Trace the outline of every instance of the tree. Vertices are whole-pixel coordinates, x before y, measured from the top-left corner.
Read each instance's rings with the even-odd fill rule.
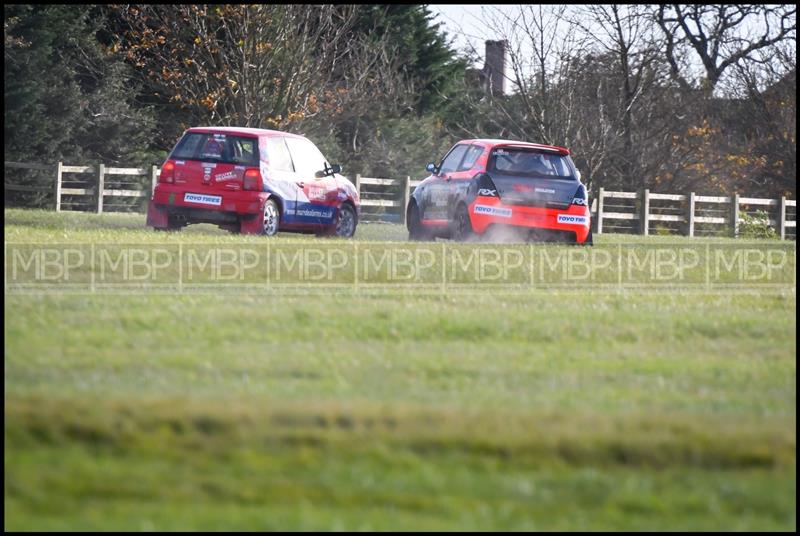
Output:
[[[654,16],[666,39],[665,52],[675,79],[686,89],[694,87],[687,75],[688,68],[680,56],[684,47],[695,53],[705,73],[699,85],[702,90],[710,96],[727,69],[733,66],[753,59],[758,51],[771,47],[788,40],[796,40],[796,7],[788,5],[777,6],[757,5],[711,5],[703,4],[685,5],[674,4],[658,6]]]
[[[287,129],[293,124],[318,114],[325,106],[323,91],[351,51],[346,37],[353,22],[355,10],[353,6],[271,5],[127,5],[108,8],[113,24],[105,37],[108,47],[137,69],[146,94],[165,114],[166,124],[160,138],[170,146],[181,130],[190,125],[215,124]]]
[[[5,7],[5,156],[9,159],[50,162],[61,159],[85,161],[85,159],[114,163],[146,160],[150,155],[140,152],[150,134],[153,119],[147,109],[138,107],[134,101],[135,90],[129,85],[129,74],[124,66],[104,55],[94,36],[102,21],[95,10],[86,6],[17,6]]]
[[[358,7],[357,18],[350,35],[351,50],[346,62],[341,62],[332,82],[337,105],[298,125],[305,132],[337,149],[340,159],[361,172],[381,176],[416,175],[424,171],[424,163],[435,158],[454,141],[445,130],[444,122],[461,101],[459,97],[466,68],[466,61],[459,58],[450,48],[427,7],[417,5],[363,5]]]
[[[662,141],[669,138],[669,133],[680,126],[683,101],[674,97],[660,51],[663,46],[648,10],[645,6],[591,5],[576,11],[570,21],[586,35],[586,46],[594,59],[584,66],[582,73],[573,73],[588,86],[598,90],[584,93],[585,98],[579,101],[587,120],[586,128],[591,129],[595,123],[606,127],[606,134],[594,134],[606,137],[606,153],[601,176],[597,177],[605,187],[615,187],[624,185],[628,188],[654,187],[654,176],[670,155],[663,147]]]

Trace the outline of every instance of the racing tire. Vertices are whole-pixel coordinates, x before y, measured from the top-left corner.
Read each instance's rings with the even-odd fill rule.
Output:
[[[466,204],[460,204],[457,208],[455,214],[451,234],[452,239],[463,242],[471,239],[474,237],[474,233]]]
[[[278,232],[280,225],[280,209],[276,201],[270,198],[265,203],[260,216],[261,220],[261,234],[268,236],[274,236]]]
[[[343,238],[352,238],[355,233],[357,225],[357,217],[354,208],[348,203],[343,203],[337,212],[336,220],[332,228],[332,235]]]
[[[420,220],[419,210],[415,202],[409,206],[407,217],[407,226],[409,233],[409,241],[422,241],[430,239],[430,237]]]

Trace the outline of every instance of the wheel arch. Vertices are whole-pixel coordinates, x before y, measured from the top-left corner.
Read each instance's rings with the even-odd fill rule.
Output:
[[[405,218],[406,226],[407,230],[411,231],[411,212],[412,208],[416,208],[418,213],[419,218],[419,205],[416,199],[412,195],[407,206],[405,210]]]
[[[349,205],[352,209],[354,214],[356,227],[360,221],[359,212],[358,208],[351,198],[343,200],[339,207],[340,208],[345,205]]]
[[[278,206],[278,209],[281,217],[281,221],[283,220],[285,213],[284,211],[285,207],[283,200],[280,196],[275,194],[267,191],[268,195],[264,201],[265,204],[270,199],[275,201]]]

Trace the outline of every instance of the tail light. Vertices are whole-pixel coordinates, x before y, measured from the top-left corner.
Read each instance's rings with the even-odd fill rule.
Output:
[[[163,166],[162,166],[159,177],[159,182],[166,183],[174,183],[174,179],[175,163],[171,160],[167,160]]]
[[[246,190],[257,191],[261,191],[263,187],[262,177],[259,169],[255,168],[250,168],[245,171],[243,182],[243,189]]]

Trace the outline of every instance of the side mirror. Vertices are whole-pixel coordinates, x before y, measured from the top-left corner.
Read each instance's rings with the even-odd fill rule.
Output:
[[[322,170],[315,173],[315,178],[321,178],[327,176],[332,176],[335,174],[340,174],[342,169],[340,164],[336,164],[332,165],[328,168],[326,163],[326,167]]]
[[[431,173],[436,174],[438,173],[438,169],[435,163],[431,162],[426,165],[426,170]]]

